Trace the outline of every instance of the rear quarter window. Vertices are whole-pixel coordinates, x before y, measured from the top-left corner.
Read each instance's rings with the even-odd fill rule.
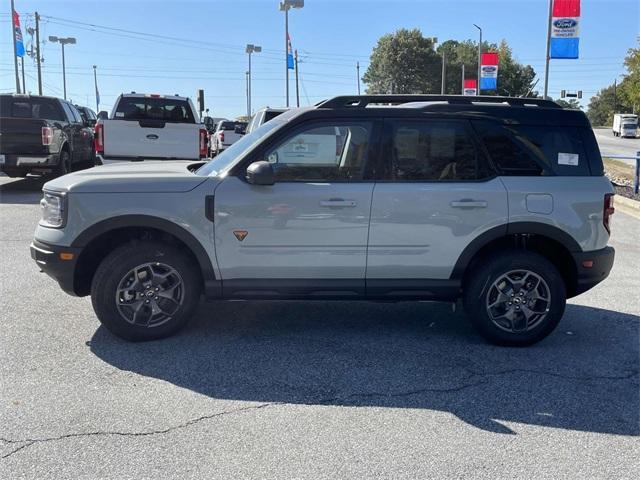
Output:
[[[496,168],[501,175],[516,176],[531,176],[548,175],[571,176],[587,176],[591,174],[589,163],[580,129],[575,127],[570,127],[527,125],[504,125],[488,122],[474,122],[474,127],[485,146]]]

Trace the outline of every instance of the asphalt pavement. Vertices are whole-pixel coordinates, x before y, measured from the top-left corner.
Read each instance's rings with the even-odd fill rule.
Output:
[[[615,137],[610,128],[595,128],[594,132],[597,140],[603,157],[612,156],[623,156],[635,158],[640,149],[640,138],[625,138]],[[635,165],[635,160],[631,159],[622,159],[621,161]]]
[[[612,244],[617,250],[616,263],[608,281],[569,302],[565,316],[556,332],[536,346],[519,349],[490,346],[472,331],[459,309],[452,313],[450,305],[430,303],[226,302],[203,303],[195,320],[178,336],[154,343],[130,344],[116,339],[97,323],[88,298],[74,298],[63,293],[30,259],[28,248],[39,215],[40,181],[0,179],[0,327],[0,479],[35,478],[252,478],[311,479],[334,478],[638,478],[640,453],[640,294],[640,220],[621,213],[614,214]]]

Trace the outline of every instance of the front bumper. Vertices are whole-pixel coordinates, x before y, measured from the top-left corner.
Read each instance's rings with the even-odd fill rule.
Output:
[[[71,295],[77,296],[74,286],[75,273],[77,261],[82,249],[47,244],[34,240],[30,247],[31,256],[42,271],[58,282],[63,291]],[[63,254],[72,254],[73,258],[69,260],[63,260],[61,256]]]
[[[615,255],[615,251],[613,247],[605,247],[604,249],[588,252],[572,253],[577,272],[576,284],[574,292],[574,296],[585,292],[604,280],[608,277],[614,262]],[[592,267],[585,266],[592,262]]]

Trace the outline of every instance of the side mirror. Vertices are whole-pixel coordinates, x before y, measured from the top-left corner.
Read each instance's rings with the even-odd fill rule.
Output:
[[[97,115],[98,120],[107,120],[108,118],[108,112],[104,111],[100,111]]]
[[[275,174],[272,166],[269,162],[263,161],[258,161],[249,165],[246,172],[246,179],[249,184],[256,185],[273,185],[275,182]]]

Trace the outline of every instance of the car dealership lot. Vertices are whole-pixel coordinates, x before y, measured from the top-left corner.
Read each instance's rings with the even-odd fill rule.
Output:
[[[0,308],[3,316],[0,343],[0,477],[5,478],[142,478],[151,477],[268,478],[384,477],[388,478],[461,477],[632,477],[638,470],[640,422],[639,294],[640,220],[618,213],[614,215],[612,244],[618,252],[611,278],[591,291],[570,301],[564,318],[556,332],[539,344],[525,349],[498,348],[484,343],[470,328],[459,309],[453,314],[449,304],[408,303],[244,302],[202,304],[196,320],[177,337],[148,344],[126,344],[99,327],[88,298],[77,299],[63,294],[50,278],[39,273],[27,249],[38,217],[41,181],[0,179],[1,256]]]

